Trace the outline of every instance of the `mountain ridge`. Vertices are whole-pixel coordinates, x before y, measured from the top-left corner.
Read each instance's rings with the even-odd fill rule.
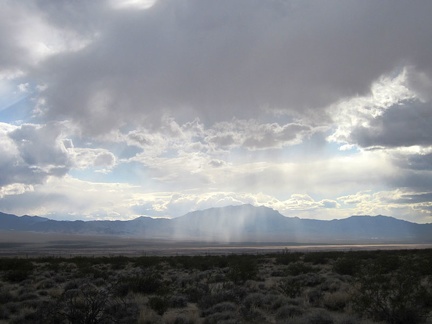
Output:
[[[352,242],[377,243],[423,243],[432,242],[432,224],[420,224],[382,215],[373,216],[365,215],[356,215],[341,219],[326,220],[306,219],[284,216],[275,210],[264,206],[240,205],[236,206],[217,207],[191,212],[179,217],[171,219],[140,216],[131,220],[124,220],[69,221],[65,220],[59,221],[37,216],[17,216],[12,214],[0,213],[0,230],[29,231],[38,232],[57,233],[131,236],[152,239],[188,240],[208,242],[271,242],[325,243]]]

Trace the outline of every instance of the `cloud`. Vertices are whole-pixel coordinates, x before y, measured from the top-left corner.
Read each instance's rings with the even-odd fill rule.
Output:
[[[235,120],[228,122],[222,122],[215,124],[212,128],[207,131],[206,141],[217,148],[226,149],[241,147],[251,150],[255,150],[277,148],[281,148],[285,146],[298,144],[302,142],[303,138],[307,137],[313,133],[312,127],[295,123],[291,123],[283,125],[276,123],[259,123],[254,120]]]
[[[419,150],[421,152],[403,153],[398,153],[394,154],[395,162],[396,165],[403,169],[408,169],[420,171],[432,171],[432,153],[427,153],[428,149],[426,152],[422,152]]]
[[[181,211],[227,204],[251,203],[272,206],[287,214],[305,217],[341,217],[353,212],[372,213],[393,213],[405,217],[429,215],[427,201],[404,204],[401,192],[415,199],[431,191],[431,163],[432,47],[430,40],[432,3],[423,1],[397,2],[336,1],[222,0],[137,0],[65,1],[30,0],[25,2],[7,1],[0,5],[0,119],[0,193],[2,205],[44,214],[57,210],[66,215],[72,208],[90,217],[131,217],[140,210],[157,215],[178,216]],[[114,184],[91,183],[82,179],[96,179]],[[128,181],[141,186],[125,186]]]
[[[61,125],[55,124],[41,126],[32,124],[24,124],[18,127],[2,123],[0,125],[0,142],[2,143],[0,150],[0,168],[2,171],[0,175],[0,186],[9,185],[14,183],[29,184],[33,184],[42,183],[48,176],[62,176],[66,174],[70,167],[68,156],[67,152],[61,140]]]
[[[381,76],[408,64],[417,67],[428,79],[431,75],[429,31],[432,27],[426,13],[432,9],[429,3],[416,1],[415,5],[400,3],[349,1],[341,5],[338,1],[308,3],[271,1],[228,1],[218,2],[197,0],[179,1],[159,0],[149,10],[113,10],[107,2],[105,7],[99,3],[98,10],[82,1],[54,6],[43,0],[38,3],[40,12],[33,12],[44,22],[61,30],[88,39],[86,45],[73,50],[61,51],[43,60],[31,73],[48,86],[41,94],[46,100],[48,109],[47,118],[65,118],[75,120],[88,134],[101,134],[128,123],[154,123],[166,110],[175,117],[198,116],[206,125],[236,117],[242,119],[263,115],[267,108],[281,110],[302,118],[311,118],[320,123],[326,114],[325,107],[341,99],[368,92],[370,84]],[[39,34],[34,38],[44,40]]]
[[[360,126],[352,130],[350,138],[350,142],[355,143],[362,147],[399,147],[419,145],[420,146],[432,146],[432,130],[430,126],[432,119],[432,103],[409,102],[404,104],[389,108],[382,115],[378,116],[370,121],[369,125],[365,126]]]
[[[78,148],[74,148],[69,150],[69,154],[73,156],[72,158],[74,167],[80,169],[84,169],[92,167],[101,170],[110,170],[115,166],[116,162],[116,158],[114,154],[105,149]]]
[[[410,221],[425,223],[430,223],[432,218],[430,192],[416,192],[406,188],[404,189],[397,189],[385,191],[371,192],[359,192],[352,195],[340,197],[337,199],[343,206],[347,204],[351,205],[352,210],[355,214],[362,215],[374,215],[378,214],[385,215],[390,215]]]

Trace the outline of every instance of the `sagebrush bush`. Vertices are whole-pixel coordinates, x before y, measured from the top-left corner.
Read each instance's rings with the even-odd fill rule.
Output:
[[[356,283],[356,289],[353,300],[355,310],[376,320],[383,321],[394,324],[411,323],[421,323],[424,319],[427,313],[431,308],[432,292],[430,286],[426,286],[417,273],[412,271],[409,267],[398,269],[389,274],[381,272],[381,266],[372,265],[364,268]]]
[[[343,311],[344,309],[350,301],[351,297],[349,293],[341,291],[337,291],[337,292],[330,293],[326,293],[323,298],[323,303],[324,307],[330,310],[335,311]]]
[[[275,253],[267,255],[250,255],[155,257],[94,257],[13,259],[0,260],[0,322],[5,323],[95,323],[319,323],[351,324],[358,323],[423,323],[432,308],[432,250],[412,250],[408,251],[369,251],[351,252]],[[18,273],[14,279],[15,269]]]
[[[277,310],[275,315],[276,319],[281,320],[286,320],[303,315],[305,311],[302,307],[291,305],[284,305]]]
[[[169,303],[167,299],[163,297],[158,296],[154,296],[154,297],[149,298],[149,304],[150,308],[154,310],[157,314],[162,315],[166,312],[169,307]]]
[[[310,265],[303,262],[297,261],[298,262],[290,263],[288,266],[286,270],[286,273],[289,275],[293,276],[297,276],[301,274],[305,274],[312,273],[317,271],[317,269]]]

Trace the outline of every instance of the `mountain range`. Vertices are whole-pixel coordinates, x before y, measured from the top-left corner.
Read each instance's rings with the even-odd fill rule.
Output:
[[[195,211],[174,219],[142,217],[126,221],[59,221],[37,216],[17,216],[0,212],[0,231],[42,232],[51,233],[86,234],[132,236],[148,239],[164,239],[184,241],[219,242],[279,242],[302,243],[432,243],[432,224],[418,224],[386,216],[352,216],[344,219],[324,220],[303,219],[296,217],[286,217],[271,208],[248,205],[224,207]]]

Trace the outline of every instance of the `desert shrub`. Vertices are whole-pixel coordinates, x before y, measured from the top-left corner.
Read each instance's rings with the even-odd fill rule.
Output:
[[[54,300],[44,301],[42,305],[38,307],[38,313],[39,323],[84,323],[88,324],[103,323],[124,323],[135,322],[138,314],[138,307],[134,304],[119,300],[114,297],[110,288],[99,288],[90,283],[81,283],[78,288],[73,288],[66,290],[58,299]]]
[[[292,298],[294,298],[300,296],[301,292],[303,291],[303,287],[301,283],[301,282],[296,280],[295,277],[287,277],[289,278],[285,278],[279,282],[277,286],[278,290],[286,296]]]
[[[309,262],[315,265],[324,264],[328,264],[330,260],[333,260],[337,258],[341,253],[342,252],[309,252],[311,253],[306,253],[304,256],[304,262]]]
[[[272,310],[276,310],[285,305],[288,304],[288,300],[285,296],[277,294],[278,295],[272,294],[270,294],[265,296],[265,304],[268,309]]]
[[[295,317],[298,317],[304,314],[304,311],[302,307],[291,305],[284,305],[277,310],[275,315],[276,319],[281,320],[287,319]]]
[[[173,308],[182,308],[187,306],[187,297],[183,295],[174,295],[170,297],[169,298],[169,306]]]
[[[105,284],[106,286],[106,281],[102,278],[98,278],[94,280],[93,279],[92,283],[97,286],[100,287],[104,286]]]
[[[307,300],[309,304],[315,307],[321,306],[320,305],[322,301],[323,293],[321,290],[321,289],[314,288],[307,291]]]
[[[183,288],[183,293],[187,296],[188,300],[193,303],[201,302],[202,304],[204,298],[209,295],[209,288],[208,284],[200,283],[196,283],[194,284],[189,286],[184,289]]]
[[[10,316],[10,313],[6,306],[0,302],[0,320],[8,320]]]
[[[365,268],[363,272],[357,280],[356,286],[356,290],[353,297],[354,309],[359,313],[380,321],[397,324],[408,323],[421,323],[426,314],[432,306],[432,297],[430,289],[423,284],[422,279],[417,273],[404,268],[389,274],[380,272],[380,265]]]
[[[19,296],[18,295],[18,300],[21,301],[34,300],[39,298],[39,296],[34,292],[28,292],[24,293]]]
[[[319,285],[325,281],[325,279],[321,276],[315,273],[304,273],[306,274],[301,274],[297,276],[296,275],[293,279],[301,284],[302,286],[307,287],[314,287]]]
[[[13,301],[13,297],[11,293],[7,290],[4,288],[3,287],[0,291],[0,305],[5,304],[11,301]]]
[[[374,266],[374,271],[385,274],[388,273],[392,272],[398,269],[402,266],[402,263],[399,257],[399,255],[391,254],[387,253],[389,254],[384,254],[379,257],[380,258],[375,258],[373,262]]]
[[[323,305],[328,309],[334,311],[343,311],[344,309],[351,299],[349,294],[346,292],[341,291],[337,291],[337,292],[325,294],[323,298]]]
[[[145,269],[157,266],[164,260],[160,257],[156,256],[144,256],[142,257],[134,258],[132,262],[136,267],[139,267]]]
[[[168,316],[164,316],[163,322],[165,323],[163,324],[192,324],[196,323],[197,318],[193,315],[179,314],[169,314]]]
[[[270,276],[273,277],[282,277],[286,275],[286,274],[285,270],[281,269],[275,269],[271,271]]]
[[[245,296],[246,292],[242,288],[238,287],[235,287],[231,289],[221,289],[223,290],[213,292],[209,294],[204,295],[198,302],[198,306],[202,309],[206,309],[211,307],[215,305],[226,301],[233,302],[237,302]]]
[[[56,286],[57,286],[57,282],[51,279],[45,279],[38,283],[37,288],[40,289],[47,289],[52,288]]]
[[[211,314],[205,318],[203,323],[206,324],[220,324],[225,323],[223,324],[234,323],[238,323],[237,316],[238,315],[234,312],[226,311],[224,312]]]
[[[73,289],[78,289],[80,285],[80,281],[76,280],[72,280],[72,281],[67,282],[64,287],[64,289],[65,291]],[[86,280],[85,282],[87,282]]]
[[[217,313],[230,312],[234,312],[237,310],[237,306],[235,303],[231,302],[222,302],[217,304],[216,304],[209,308],[202,311],[201,313],[203,317],[206,317],[212,314]]]
[[[358,273],[358,272],[361,268],[361,260],[352,256],[347,256],[349,257],[344,257],[338,258],[333,265],[333,271],[334,271],[339,274],[352,276]]]
[[[172,257],[167,260],[172,267],[184,269],[195,269],[203,271],[212,269],[217,268],[224,268],[228,266],[229,262],[229,258],[225,256],[212,256],[206,255],[208,256],[180,256]]]
[[[282,253],[278,254],[275,256],[276,264],[288,265],[288,264],[299,261],[304,254],[303,253],[295,252],[283,251]]]
[[[112,256],[108,258],[107,258],[104,259],[104,263],[105,262],[111,266],[111,269],[115,270],[119,270],[124,269],[129,262],[129,258],[125,256]]]
[[[239,312],[243,320],[241,323],[264,323],[265,321],[265,316],[264,311],[258,308],[248,308],[243,306],[241,307],[240,308],[240,312]]]
[[[246,309],[258,308],[262,307],[265,303],[265,295],[261,293],[251,293],[244,298],[243,303],[244,307],[248,308]]]
[[[164,314],[169,307],[169,304],[167,299],[163,297],[158,296],[154,296],[154,297],[149,298],[149,304],[150,308],[154,310],[157,314],[162,315]]]
[[[329,292],[335,292],[340,290],[344,284],[339,278],[331,276],[327,276],[321,285],[321,289],[324,291]]]
[[[30,260],[24,259],[12,258],[14,259],[3,259],[0,265],[0,270],[5,271],[4,278],[7,281],[16,283],[21,282],[29,278],[32,273],[34,269],[34,265]]]
[[[62,313],[67,320],[73,323],[99,323],[105,318],[105,310],[109,301],[109,296],[107,291],[103,290],[99,290],[94,286],[90,284],[86,284],[78,289],[72,289],[65,291],[61,301],[65,304]]]
[[[119,280],[115,286],[115,290],[118,296],[126,296],[129,291],[137,293],[146,294],[152,294],[157,293],[162,291],[164,287],[164,284],[161,279],[160,275],[153,272],[149,273],[145,273],[140,275],[135,275],[131,277],[124,277]]]
[[[229,264],[229,269],[228,278],[236,283],[243,283],[247,280],[256,278],[258,271],[256,260],[250,257],[243,256],[232,260]]]
[[[308,273],[315,272],[317,271],[317,269],[308,264],[307,264],[303,262],[300,261],[296,262],[289,264],[287,269],[286,272],[289,275],[295,276]]]
[[[40,296],[48,296],[48,292],[45,290],[38,290],[39,297]]]
[[[323,309],[315,309],[302,316],[300,320],[301,323],[310,324],[333,324],[334,322],[333,318],[329,312]]]

